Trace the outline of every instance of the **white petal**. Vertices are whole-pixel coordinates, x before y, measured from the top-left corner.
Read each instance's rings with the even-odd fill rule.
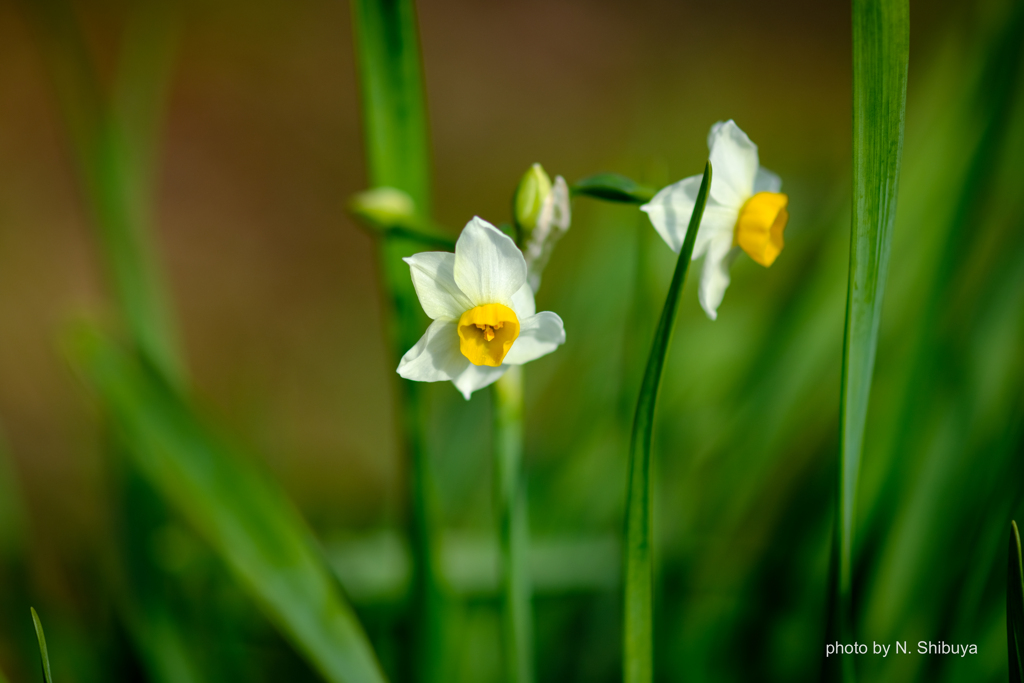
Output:
[[[709,318],[714,321],[717,317],[717,309],[730,282],[729,268],[740,251],[738,247],[732,247],[732,240],[718,239],[710,244],[704,263],[698,293],[699,302]]]
[[[641,206],[641,210],[647,213],[657,232],[674,252],[678,253],[684,240],[702,178],[700,174],[683,179],[664,188],[655,195],[650,202]]]
[[[723,207],[709,198],[696,239],[691,259],[698,259],[708,251],[709,245],[717,241],[724,240],[732,241],[739,213],[738,209],[731,207]]]
[[[534,316],[536,313],[536,306],[534,296],[534,292],[530,284],[526,282],[512,297],[512,308],[520,320]]]
[[[526,281],[526,264],[523,256],[512,240],[492,225],[475,216],[466,226],[458,239],[455,250],[454,279],[463,293],[476,305],[495,303],[509,305],[511,298]]]
[[[410,267],[412,280],[423,310],[430,319],[456,321],[467,310],[475,306],[459,288],[454,279],[455,254],[445,252],[424,252],[403,259]]]
[[[488,386],[496,381],[507,371],[508,367],[503,365],[496,367],[473,365],[467,361],[468,367],[457,377],[452,380],[457,389],[461,392],[465,399],[469,400],[473,392]]]
[[[708,139],[713,175],[710,196],[724,206],[733,206],[738,209],[753,193],[754,181],[759,165],[757,147],[733,120],[717,123],[712,127]]]
[[[563,323],[558,315],[550,311],[546,311],[521,321],[520,333],[503,360],[504,365],[519,365],[529,362],[552,352],[565,341],[565,335]]]
[[[405,379],[428,382],[453,380],[461,375],[471,362],[459,350],[459,340],[456,323],[438,320],[432,323],[422,337],[401,359],[397,372]]]
[[[755,179],[753,189],[754,194],[761,192],[771,192],[776,193],[780,192],[782,184],[781,178],[777,174],[759,165]]]
[[[656,230],[674,252],[679,252],[685,239],[702,178],[700,174],[680,181],[661,190],[651,201],[639,208],[647,213]],[[697,236],[692,258],[697,259],[705,252],[709,240],[723,231],[732,231],[735,225],[738,209],[731,207],[724,207],[709,198]]]

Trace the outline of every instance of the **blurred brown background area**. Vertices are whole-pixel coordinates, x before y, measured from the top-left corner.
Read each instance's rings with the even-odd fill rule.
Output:
[[[157,222],[159,247],[197,393],[226,431],[255,448],[315,526],[356,527],[379,524],[401,505],[390,397],[394,367],[384,342],[372,239],[345,214],[346,198],[366,186],[348,5],[333,1],[177,4],[178,40],[160,153]],[[419,5],[434,158],[436,217],[455,232],[475,213],[496,223],[507,219],[511,193],[522,171],[535,160],[570,180],[602,170],[623,172],[658,185],[697,172],[706,154],[704,135],[714,121],[732,117],[760,144],[762,162],[809,200],[792,208],[791,235],[807,228],[805,219],[848,187],[850,142],[850,64],[849,5],[837,2],[486,2],[434,0]],[[92,552],[104,525],[102,464],[95,441],[96,420],[56,347],[62,327],[78,315],[109,316],[103,277],[48,75],[22,7],[0,1],[0,424],[17,469],[30,516],[34,575],[57,587],[74,581],[67,570]],[[102,73],[112,68],[125,12],[123,2],[76,3]],[[931,48],[931,4],[914,15],[915,61]],[[586,209],[582,209],[564,247],[567,259],[586,242]]]

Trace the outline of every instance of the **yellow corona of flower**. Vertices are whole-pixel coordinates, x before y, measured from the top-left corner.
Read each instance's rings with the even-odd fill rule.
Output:
[[[403,378],[418,381],[451,381],[467,400],[475,391],[495,382],[510,366],[523,364],[553,351],[566,340],[562,320],[553,312],[536,313],[533,291],[527,281],[527,266],[523,255],[512,240],[486,221],[474,216],[458,238],[454,254],[446,252],[426,252],[404,259],[410,266],[412,279],[423,310],[433,321],[419,342],[403,356],[397,370]]]
[[[733,121],[715,123],[709,134],[708,143],[713,173],[707,204],[696,238],[692,258],[705,257],[698,294],[700,304],[710,319],[716,319],[718,307],[730,282],[729,268],[742,249],[755,261],[768,268],[783,249],[783,232],[788,221],[787,196],[781,193],[781,178],[760,166],[757,147]],[[664,188],[647,204],[641,207],[648,215],[658,233],[676,253],[681,249],[694,207],[702,176],[695,175]]]

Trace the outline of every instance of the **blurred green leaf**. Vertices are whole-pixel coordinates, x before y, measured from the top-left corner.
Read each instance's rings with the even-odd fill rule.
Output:
[[[45,683],[52,683],[52,678],[47,646],[45,636],[41,622],[34,607],[30,607],[33,622],[38,642],[42,670]]]
[[[572,195],[581,195],[612,202],[635,204],[644,204],[653,198],[657,191],[651,188],[639,184],[627,177],[612,173],[604,173],[590,176],[578,181],[571,189]]]
[[[710,160],[706,166],[683,243],[654,337],[637,402],[630,443],[628,496],[627,500],[625,549],[624,676],[625,683],[650,683],[653,679],[653,538],[651,524],[652,496],[650,469],[652,434],[656,400],[688,267],[707,200],[712,173]]]
[[[833,608],[833,635],[842,642],[851,642],[852,630],[851,616],[852,558],[856,495],[885,284],[892,239],[904,129],[909,41],[909,9],[907,0],[853,0],[853,198],[850,261],[840,403],[840,447],[834,540],[835,602]],[[832,659],[843,663],[842,678],[847,681],[854,679],[853,658]]]
[[[300,651],[331,683],[380,682],[385,680],[359,622],[330,573],[313,536],[298,512],[275,485],[249,467],[205,428],[182,399],[156,373],[142,365],[92,328],[84,327],[72,336],[67,347],[73,365],[96,393],[141,473],[219,554],[235,577]]]
[[[1024,570],[1022,566],[1021,544],[1018,528],[1015,521],[1011,521],[1011,531],[1009,537],[1007,585],[1006,592],[1006,617],[1009,672],[1010,683],[1021,683],[1024,679]]]
[[[114,97],[109,97],[99,77],[76,15],[69,0],[24,3],[36,27],[74,153],[82,191],[93,218],[109,281],[134,345],[172,381],[182,381],[183,369],[163,276],[152,240],[152,217],[149,202],[159,121],[169,79],[169,62],[173,43],[169,8],[162,1],[140,3],[131,16]]]

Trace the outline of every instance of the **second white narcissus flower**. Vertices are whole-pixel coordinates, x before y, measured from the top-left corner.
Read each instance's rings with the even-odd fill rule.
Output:
[[[766,267],[772,264],[783,248],[783,232],[788,220],[788,197],[780,192],[781,180],[777,175],[760,166],[757,147],[733,120],[714,124],[708,136],[709,155],[713,171],[712,182],[705,210],[695,241],[692,258],[705,257],[698,294],[700,304],[710,319],[716,320],[718,307],[730,282],[729,268],[742,249],[755,261]],[[675,252],[679,252],[684,240],[702,177],[695,175],[664,188],[648,203],[642,206],[660,235]]]
[[[451,381],[468,401],[473,392],[495,382],[513,365],[521,365],[553,351],[566,340],[562,320],[553,312],[536,312],[533,291],[527,283],[527,267],[523,255],[510,238],[484,220],[474,217],[465,227],[456,243],[455,252],[426,252],[404,259],[410,266],[413,283],[423,310],[433,321],[421,339],[402,358],[397,370],[403,378],[418,381]]]

